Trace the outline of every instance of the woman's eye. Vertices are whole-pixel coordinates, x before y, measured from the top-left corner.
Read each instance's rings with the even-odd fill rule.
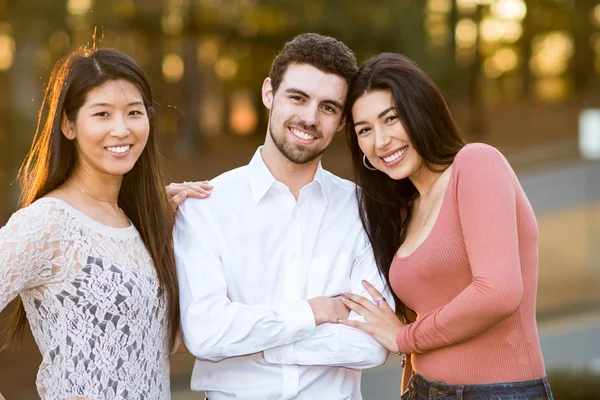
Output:
[[[399,117],[396,116],[390,116],[386,118],[385,122],[388,123],[394,121]]]
[[[109,116],[108,112],[102,111],[101,112],[95,113],[94,116],[105,117]]]
[[[363,128],[359,130],[358,130],[357,134],[360,135],[365,133],[369,131],[371,129],[369,128]]]
[[[132,115],[142,115],[144,114],[140,111],[138,110],[134,110],[129,113]]]

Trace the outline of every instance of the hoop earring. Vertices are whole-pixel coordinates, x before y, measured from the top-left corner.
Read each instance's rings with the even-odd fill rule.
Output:
[[[363,154],[363,165],[369,170],[373,171],[377,171],[377,168],[371,167],[368,165],[366,157],[366,154]]]

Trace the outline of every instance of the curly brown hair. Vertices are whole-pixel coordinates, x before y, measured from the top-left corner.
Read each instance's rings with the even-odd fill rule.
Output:
[[[278,89],[280,85],[287,68],[291,64],[308,64],[324,72],[334,74],[343,77],[349,85],[351,80],[358,70],[357,60],[355,54],[342,42],[334,38],[314,33],[303,33],[296,36],[290,41],[286,43],[281,51],[273,61],[269,76],[274,93]]]

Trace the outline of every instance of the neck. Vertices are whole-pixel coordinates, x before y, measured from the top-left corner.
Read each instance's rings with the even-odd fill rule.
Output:
[[[409,178],[419,193],[420,198],[426,198],[429,194],[433,186],[442,173],[429,170],[424,164]]]
[[[83,168],[77,168],[67,180],[65,184],[76,188],[83,191],[99,201],[103,201],[109,203],[117,204],[123,176],[102,175],[91,173]]]
[[[268,133],[267,138],[261,152],[262,159],[274,178],[286,185],[297,201],[300,189],[310,183],[314,178],[321,156],[305,164],[296,164],[287,159],[279,150],[271,140]]]

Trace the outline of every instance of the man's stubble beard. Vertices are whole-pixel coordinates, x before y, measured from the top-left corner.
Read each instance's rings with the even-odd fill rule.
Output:
[[[302,145],[291,142],[291,139],[288,139],[285,131],[287,127],[284,123],[281,127],[281,133],[279,136],[274,134],[272,120],[272,113],[270,113],[268,126],[269,134],[273,142],[282,155],[291,162],[300,165],[309,163],[322,155],[326,149],[326,147],[321,149],[317,148],[299,147]]]

